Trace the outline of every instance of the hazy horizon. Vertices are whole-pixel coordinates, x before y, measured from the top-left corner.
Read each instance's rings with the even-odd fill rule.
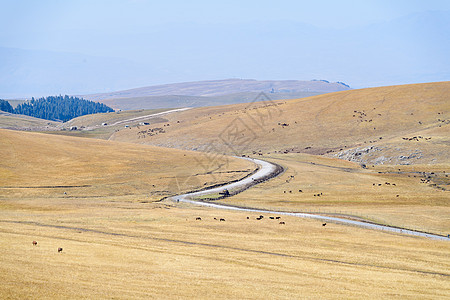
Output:
[[[321,79],[344,82],[355,88],[450,80],[450,41],[450,1],[348,1],[311,3],[304,1],[281,1],[275,4],[269,1],[230,1],[223,3],[170,1],[162,3],[150,1],[46,1],[1,1],[0,24],[4,30],[0,31],[0,98],[12,98],[64,94],[83,94],[107,92],[169,83],[236,78],[262,80],[304,80]]]

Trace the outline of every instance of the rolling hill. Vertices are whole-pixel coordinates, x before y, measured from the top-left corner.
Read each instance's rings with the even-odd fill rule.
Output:
[[[166,116],[169,121],[164,133],[150,136],[146,133],[153,126],[121,130],[112,135],[111,140],[134,142],[184,149],[218,152],[239,155],[278,153],[304,153],[344,157],[357,161],[362,157],[366,157],[365,163],[376,164],[396,164],[400,161],[405,164],[449,162],[448,150],[449,142],[448,138],[450,103],[450,82],[439,82],[344,91],[301,99],[273,101],[264,97],[259,98],[262,102],[215,107],[198,108]],[[364,153],[353,155],[356,159],[351,158],[351,151],[372,153],[371,159]],[[408,139],[424,135],[417,141]]]
[[[0,150],[2,157],[0,164],[0,184],[1,198],[8,199],[20,194],[24,197],[61,197],[65,191],[71,198],[134,196],[141,201],[158,200],[165,196],[218,183],[224,181],[242,177],[253,170],[251,163],[223,156],[211,161],[209,157],[201,153],[133,144],[110,142],[99,140],[14,131],[0,129]],[[215,171],[207,173],[202,165],[209,165]],[[179,180],[181,184],[175,184],[175,180]]]
[[[44,119],[36,118],[30,116],[7,113],[0,111],[0,128],[7,129],[32,130],[30,131],[53,130],[58,130],[61,123]]]

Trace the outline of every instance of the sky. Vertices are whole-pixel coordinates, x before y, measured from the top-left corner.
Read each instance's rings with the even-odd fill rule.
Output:
[[[449,80],[448,40],[450,1],[388,0],[342,1],[234,1],[210,1],[80,0],[0,1],[0,48],[4,48],[0,53],[0,96],[16,96],[33,94],[80,93],[98,92],[172,82],[232,78],[312,80],[321,79],[346,82],[354,87],[363,87],[420,82]]]

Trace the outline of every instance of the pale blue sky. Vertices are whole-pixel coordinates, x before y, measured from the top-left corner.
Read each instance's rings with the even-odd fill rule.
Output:
[[[155,1],[136,0],[24,1],[0,1],[0,47],[33,50],[51,51],[46,54],[30,52],[14,55],[9,52],[5,70],[13,74],[30,74],[30,78],[52,77],[53,69],[64,64],[68,81],[73,80],[70,75],[72,63],[63,64],[64,58],[55,64],[51,52],[70,53],[83,62],[89,61],[91,65],[82,70],[76,65],[78,77],[91,70],[99,74],[103,71],[110,77],[104,81],[79,83],[61,85],[55,81],[45,92],[92,92],[96,87],[100,91],[172,82],[235,77],[261,79],[294,79],[307,80],[317,78],[348,82],[351,86],[360,87],[407,83],[411,81],[448,80],[449,61],[444,54],[448,52],[448,21],[450,1],[415,0],[341,1]],[[0,79],[0,95],[20,94],[20,88],[28,83],[24,80],[17,82],[4,74]],[[44,60],[48,66],[47,74],[41,69]],[[110,63],[96,61],[112,59]],[[114,69],[108,69],[107,65],[115,65]],[[380,68],[380,64],[386,63],[385,68]],[[122,80],[120,75],[129,77]],[[31,87],[26,93],[33,92]]]

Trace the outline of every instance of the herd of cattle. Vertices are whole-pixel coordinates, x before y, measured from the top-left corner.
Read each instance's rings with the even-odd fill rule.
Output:
[[[271,216],[269,216],[269,219],[274,220],[279,220],[282,218],[279,216],[275,216],[277,217]],[[261,220],[265,217],[262,215],[259,216],[254,219],[259,220]],[[217,219],[219,218],[214,217],[214,220],[225,221],[225,219],[223,218]],[[200,217],[196,217],[197,222],[198,221],[200,221],[203,219]],[[285,225],[285,223],[284,221],[280,221],[279,224],[281,225]],[[326,226],[328,224],[324,223],[323,222],[322,226]],[[246,217],[247,220],[251,219],[249,218],[251,217]]]

